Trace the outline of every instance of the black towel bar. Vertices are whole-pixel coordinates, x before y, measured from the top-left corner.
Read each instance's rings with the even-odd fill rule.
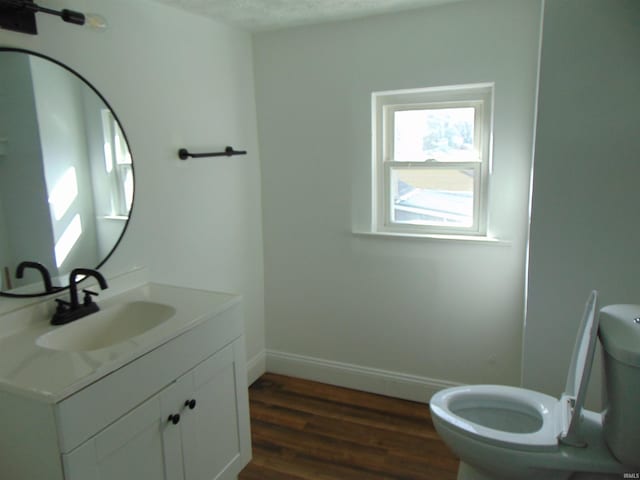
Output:
[[[223,152],[201,153],[190,153],[186,148],[182,148],[178,151],[178,155],[181,160],[185,160],[188,158],[197,158],[210,157],[225,156],[244,155],[248,153],[245,151],[240,151],[234,150],[234,148],[228,145]]]

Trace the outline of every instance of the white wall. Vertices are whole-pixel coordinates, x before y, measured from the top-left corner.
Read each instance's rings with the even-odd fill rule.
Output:
[[[77,197],[59,220],[51,209],[50,220],[53,231],[53,244],[57,244],[74,217],[78,216],[81,227],[81,233],[76,243],[58,269],[57,264],[61,259],[56,258],[56,262],[50,270],[52,277],[58,276],[63,272],[71,272],[68,266],[86,265],[96,267],[100,262],[97,247],[95,211],[91,189],[82,187],[91,185],[82,93],[84,86],[77,78],[55,64],[39,57],[32,57],[30,61],[33,85],[33,95],[35,100],[47,193],[51,194],[64,176],[72,167],[76,175]]]
[[[39,260],[53,271],[56,265],[51,247],[53,240],[53,234],[46,194],[46,186],[33,85],[32,75],[29,58],[4,54],[0,67],[3,74],[3,89],[0,118],[0,137],[6,137],[6,155],[0,157],[0,194],[2,200],[4,223],[2,227],[3,243],[5,247],[0,263],[0,268],[7,268],[12,279],[12,287],[27,285],[36,281],[40,282],[42,277],[36,272],[26,272],[22,280],[15,279],[15,273],[18,263],[23,260]],[[18,203],[23,207],[20,212],[15,207]]]
[[[58,59],[83,75],[106,97],[121,121],[130,143],[136,176],[136,192],[130,226],[119,248],[103,269],[108,274],[118,273],[140,265],[147,266],[155,280],[180,285],[240,293],[244,295],[248,357],[253,357],[264,349],[263,271],[260,196],[260,168],[258,163],[251,39],[249,34],[220,24],[146,1],[52,0],[46,6],[101,13],[109,23],[108,31],[97,32],[64,23],[56,17],[37,14],[40,35],[32,36],[0,30],[0,45],[32,49]],[[181,161],[175,155],[179,147],[187,147],[195,151],[224,148],[227,144],[250,152],[243,157]]]
[[[564,388],[568,364],[584,303],[591,288],[600,290],[602,304],[640,303],[640,284],[638,280],[640,225],[638,218],[638,180],[640,176],[640,148],[637,119],[640,108],[640,3],[635,0],[546,0],[541,68],[539,110],[535,150],[527,318],[524,335],[523,382],[525,386],[556,395]],[[596,367],[592,376],[591,403],[596,404],[601,380]]]
[[[263,181],[268,369],[426,401],[429,389],[453,383],[520,383],[521,338],[524,312],[524,272],[535,90],[541,2],[528,0],[476,0],[383,16],[258,34],[254,37],[259,130]],[[371,93],[375,91],[470,83],[495,82],[495,137],[490,232],[508,243],[497,245],[367,237],[352,234],[352,228],[363,229],[369,222],[371,155]]]

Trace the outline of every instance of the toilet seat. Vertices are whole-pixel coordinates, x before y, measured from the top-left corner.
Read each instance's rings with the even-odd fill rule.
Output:
[[[545,451],[558,449],[559,442],[576,446],[583,446],[578,430],[594,353],[598,327],[598,309],[597,292],[593,291],[588,299],[574,347],[565,390],[560,399],[527,389],[500,385],[474,385],[449,388],[436,393],[430,400],[430,409],[440,428],[450,429],[463,436],[480,442],[501,446],[507,449],[533,451]],[[459,413],[466,408],[484,409],[504,412],[506,417],[511,412],[520,412],[529,417],[538,417],[540,424],[539,428],[519,433],[498,428],[494,428],[468,418]]]
[[[499,385],[476,385],[449,388],[440,392],[433,396],[430,403],[432,414],[440,417],[448,428],[455,429],[458,433],[476,440],[511,449],[531,451],[544,451],[556,449],[558,445],[558,436],[561,430],[561,421],[559,413],[560,402],[554,397],[541,393],[521,388]],[[524,433],[511,432],[494,428],[475,422],[456,412],[461,401],[471,408],[479,408],[492,406],[496,409],[502,409],[506,412],[521,412],[537,416],[541,424],[539,429]]]

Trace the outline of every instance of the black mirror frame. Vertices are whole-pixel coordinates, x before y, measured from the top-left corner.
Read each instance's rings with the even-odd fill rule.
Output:
[[[119,124],[132,158],[134,157],[131,148],[129,140],[120,120],[111,106],[104,97],[87,79],[71,68],[61,62],[46,55],[26,49],[0,46],[0,53],[7,52],[21,53],[36,56],[52,62],[57,65],[66,70],[85,83],[109,109],[115,120]],[[95,268],[96,271],[105,264],[115,251],[120,244],[129,226],[134,208],[136,195],[135,180],[135,162],[132,161],[131,167],[133,175],[134,186],[131,206],[127,220],[118,239],[109,252]],[[0,291],[0,297],[17,298],[44,297],[44,296],[56,294],[69,288],[69,284],[64,286],[54,286],[54,291],[45,291],[37,293],[15,293]],[[28,261],[34,259],[24,259]]]

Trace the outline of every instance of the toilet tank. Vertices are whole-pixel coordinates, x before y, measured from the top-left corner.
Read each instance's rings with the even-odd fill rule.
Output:
[[[609,449],[622,464],[629,467],[640,467],[640,305],[612,305],[601,309],[599,333],[604,353],[605,385],[604,436]]]

